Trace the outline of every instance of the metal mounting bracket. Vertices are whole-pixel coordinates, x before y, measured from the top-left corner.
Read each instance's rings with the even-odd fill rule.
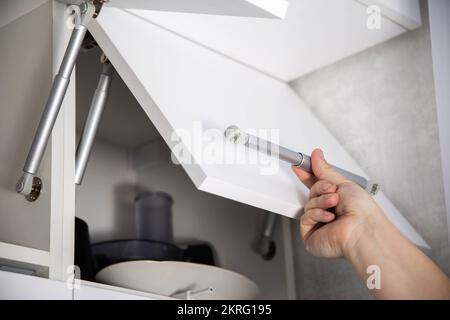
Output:
[[[109,3],[110,0],[57,0],[58,2],[72,6],[81,6],[89,2],[93,4],[96,8],[94,16],[95,18],[99,13],[103,4],[108,3]]]

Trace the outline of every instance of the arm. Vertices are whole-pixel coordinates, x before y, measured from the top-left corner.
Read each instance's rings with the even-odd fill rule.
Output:
[[[375,297],[385,299],[450,299],[450,280],[433,262],[398,231],[384,215],[381,209],[368,193],[336,172],[326,163],[320,150],[315,150],[312,154],[312,164],[314,175],[305,172],[294,166],[294,172],[306,186],[310,188],[310,198],[305,207],[305,212],[300,221],[300,229],[307,251],[317,256],[334,258],[345,257],[353,266],[364,281],[372,274],[367,274],[367,268],[372,265],[379,266],[381,273],[381,288],[372,290]]]

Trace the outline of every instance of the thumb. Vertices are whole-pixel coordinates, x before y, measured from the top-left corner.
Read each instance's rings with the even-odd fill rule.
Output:
[[[333,168],[330,164],[328,164],[324,157],[323,151],[319,149],[315,149],[311,155],[311,163],[313,172],[317,179],[321,180],[325,180],[334,184],[338,185],[348,181],[347,179],[335,170]]]

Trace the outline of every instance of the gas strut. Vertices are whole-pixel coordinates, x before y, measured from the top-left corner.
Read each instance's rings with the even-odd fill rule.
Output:
[[[35,201],[39,195],[39,191],[43,182],[36,176],[46,149],[48,142],[68,87],[73,69],[82,43],[87,31],[87,27],[96,12],[96,8],[93,2],[82,1],[78,6],[80,14],[79,18],[74,28],[65,53],[58,73],[55,78],[49,94],[47,102],[38,126],[23,169],[23,174],[16,185],[16,191],[25,196],[28,201]],[[69,1],[61,1],[66,3]]]
[[[76,154],[75,183],[79,186],[83,179],[89,158],[95,139],[95,138],[105,105],[107,100],[112,77],[114,71],[113,67],[105,55],[103,54],[100,62],[103,64],[103,70],[99,80],[98,85],[93,97],[90,108],[77,149]]]

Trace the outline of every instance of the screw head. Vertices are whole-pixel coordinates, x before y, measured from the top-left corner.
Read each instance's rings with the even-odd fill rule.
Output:
[[[31,193],[25,196],[25,197],[27,201],[32,202],[36,201],[39,197],[42,189],[42,180],[38,177],[34,177],[33,180]]]

